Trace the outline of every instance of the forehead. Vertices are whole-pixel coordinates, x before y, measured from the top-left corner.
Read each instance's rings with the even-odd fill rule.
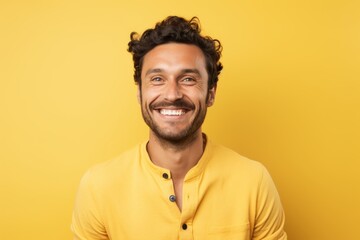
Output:
[[[205,58],[203,53],[201,49],[195,45],[190,44],[178,43],[168,43],[157,46],[151,50],[144,56],[143,63],[142,72],[146,71],[152,68],[166,68],[164,69],[173,68],[199,68],[199,70],[205,69]]]

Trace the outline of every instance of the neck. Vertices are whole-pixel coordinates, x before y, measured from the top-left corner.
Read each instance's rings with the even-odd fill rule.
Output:
[[[179,144],[168,142],[158,138],[154,133],[150,133],[149,141],[147,146],[147,150],[151,159],[155,165],[165,168],[170,170],[173,180],[183,180],[186,174],[191,168],[197,164],[202,155],[204,150],[205,137],[202,133],[200,128],[190,139]]]

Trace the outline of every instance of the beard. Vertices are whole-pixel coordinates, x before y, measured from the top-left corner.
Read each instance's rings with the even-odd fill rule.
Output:
[[[141,101],[141,109],[143,118],[146,123],[152,131],[157,137],[160,140],[167,142],[171,144],[184,144],[188,142],[195,138],[197,132],[203,124],[206,114],[207,110],[206,106],[203,110],[201,104],[196,114],[194,119],[184,128],[180,130],[174,131],[169,130],[165,129],[158,125],[158,124],[151,116],[150,111],[158,111],[154,108],[163,107],[169,107],[171,106],[177,108],[182,108],[194,110],[195,106],[187,101],[183,100],[184,99],[180,99],[173,102],[162,102],[150,104],[149,108],[143,105],[142,100]],[[177,124],[173,123],[175,125]]]

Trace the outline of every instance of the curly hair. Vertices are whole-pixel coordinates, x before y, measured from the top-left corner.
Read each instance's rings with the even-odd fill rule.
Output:
[[[140,37],[135,31],[130,34],[131,41],[128,44],[128,52],[132,53],[134,64],[134,79],[136,84],[141,84],[141,74],[144,56],[152,49],[159,45],[171,42],[191,44],[198,46],[202,51],[205,57],[206,65],[206,69],[209,77],[208,82],[208,88],[210,89],[217,85],[218,77],[223,67],[220,61],[222,47],[220,41],[207,36],[200,35],[201,32],[199,19],[195,16],[189,21],[181,17],[175,16],[169,16],[164,20],[157,23],[153,29],[147,29]]]

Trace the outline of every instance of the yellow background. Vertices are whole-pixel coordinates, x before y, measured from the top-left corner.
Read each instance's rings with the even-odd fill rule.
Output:
[[[291,240],[359,239],[360,207],[360,162],[360,1],[331,1],[229,1],[188,0],[178,1],[161,0],[147,1],[2,1],[0,5],[0,161],[0,239],[71,239],[69,228],[74,197],[81,176],[90,166],[115,156],[124,150],[147,138],[148,130],[142,120],[136,97],[131,57],[126,50],[130,31],[141,32],[168,15],[179,15],[189,18],[195,15],[199,17],[205,33],[221,40],[224,48],[222,61],[225,67],[219,82],[216,103],[209,111],[204,130],[214,140],[230,147],[244,155],[262,162],[270,171],[279,190],[287,216],[286,229]]]

